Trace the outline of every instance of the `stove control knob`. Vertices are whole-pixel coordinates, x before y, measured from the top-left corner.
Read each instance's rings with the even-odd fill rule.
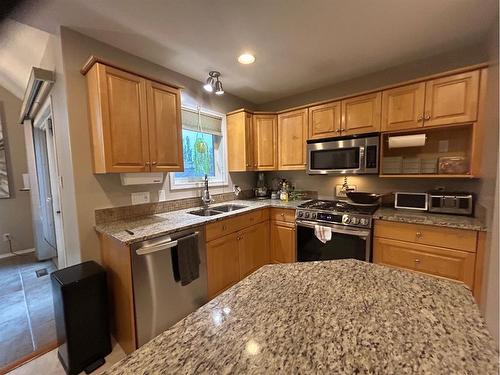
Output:
[[[315,214],[317,213],[311,213],[311,218],[314,219],[315,219],[317,215]]]
[[[342,222],[345,224],[349,224],[351,221],[350,217],[346,215],[344,215],[342,219]]]
[[[366,218],[361,218],[360,220],[360,224],[364,226],[367,226],[369,222],[370,221]]]
[[[355,225],[357,225],[359,223],[359,219],[357,217],[353,217],[351,220],[351,223]]]
[[[310,215],[309,212],[306,212],[304,215],[305,218],[309,218]]]
[[[302,217],[303,216],[303,212],[302,211],[298,211],[298,215],[297,213],[298,217]]]

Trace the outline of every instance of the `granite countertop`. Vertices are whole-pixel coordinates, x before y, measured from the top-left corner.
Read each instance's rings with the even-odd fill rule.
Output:
[[[380,208],[374,213],[373,218],[383,220],[417,224],[432,225],[453,228],[480,231],[486,231],[486,226],[481,221],[476,218],[464,216],[441,214],[408,210],[404,210],[387,207]]]
[[[462,284],[354,260],[339,260],[265,266],[211,301],[121,361],[104,374],[111,375],[144,374],[319,374],[498,374],[498,351],[469,290]]]
[[[258,209],[268,207],[275,207],[295,209],[300,204],[306,202],[303,200],[299,200],[284,202],[277,200],[266,199],[262,200],[237,200],[211,205],[210,208],[215,208],[222,205],[235,204],[247,206],[246,208],[209,217],[197,216],[187,212],[201,209],[201,207],[197,207],[176,211],[125,220],[117,221],[96,225],[95,229],[100,233],[105,234],[114,238],[125,244],[131,244],[159,236],[202,225],[224,219],[228,217],[246,213]],[[133,234],[128,233],[127,230],[133,232]]]

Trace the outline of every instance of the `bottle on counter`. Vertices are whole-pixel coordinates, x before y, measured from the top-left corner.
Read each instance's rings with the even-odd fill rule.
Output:
[[[280,191],[280,200],[283,201],[287,202],[289,199],[289,188],[287,183],[285,182],[283,182],[282,187]]]

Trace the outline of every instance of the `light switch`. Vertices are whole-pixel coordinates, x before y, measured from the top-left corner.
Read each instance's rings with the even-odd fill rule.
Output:
[[[166,191],[164,190],[159,190],[158,193],[158,201],[161,202],[166,201]]]
[[[150,193],[148,192],[136,192],[138,193],[133,193],[131,194],[132,204],[133,205],[148,203],[150,202]]]

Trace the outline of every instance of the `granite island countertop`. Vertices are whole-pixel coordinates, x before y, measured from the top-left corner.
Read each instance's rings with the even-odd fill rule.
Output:
[[[412,374],[498,374],[498,351],[469,290],[462,284],[354,260],[339,260],[264,266],[181,321],[118,363],[104,374],[110,375],[143,374]]]
[[[305,202],[305,200],[298,200],[283,202],[278,200],[265,199],[261,200],[234,200],[218,204],[210,205],[210,208],[230,204],[242,205],[247,207],[242,209],[213,216],[206,217],[189,214],[190,211],[196,211],[203,207],[198,207],[135,218],[110,222],[96,225],[95,228],[97,232],[107,235],[125,244],[131,244],[164,235],[195,227],[252,211],[258,209],[269,207],[273,207],[294,209],[300,204]]]
[[[422,211],[417,211],[397,209],[390,207],[381,207],[373,214],[373,218],[382,220],[399,222],[416,224],[420,224],[462,229],[480,231],[486,231],[486,226],[481,221],[473,217],[434,213]]]

